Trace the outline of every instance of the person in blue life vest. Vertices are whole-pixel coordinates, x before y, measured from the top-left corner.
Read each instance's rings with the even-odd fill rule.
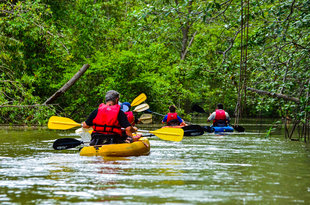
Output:
[[[129,122],[134,128],[136,130],[138,129],[135,126],[136,123],[140,123],[139,122],[138,118],[136,118],[133,112],[134,111],[129,110],[131,109],[131,104],[128,102],[125,102],[121,103],[121,109],[125,114],[126,115]],[[137,134],[133,136],[133,141],[137,141],[138,139],[142,137],[142,134]],[[127,134],[123,132],[123,135],[125,135]]]
[[[176,107],[174,105],[170,105],[172,106],[169,106],[169,113],[166,115],[165,116],[162,121],[163,124],[167,124],[167,126],[176,126],[180,125],[184,126],[186,125],[184,121],[183,121],[181,117],[180,118],[176,112]]]
[[[213,126],[218,127],[223,127],[228,126],[230,121],[230,117],[228,113],[223,109],[223,104],[219,103],[218,105],[217,103],[217,109],[208,117],[207,121],[213,121]]]
[[[120,96],[118,92],[114,90],[111,90],[106,93],[105,98],[105,104],[103,103],[89,115],[88,119],[82,123],[82,128],[88,128],[92,127],[93,131],[91,135],[91,140],[90,145],[114,144],[123,143],[128,143],[132,142],[132,137],[133,137],[132,133],[136,131],[136,130],[129,122],[124,112],[120,109],[120,105],[118,104]],[[126,135],[122,135],[122,128],[125,129]]]
[[[136,123],[136,120],[134,115],[132,111],[130,110],[131,108],[131,104],[128,102],[123,102],[121,105],[121,109],[125,114],[127,116],[128,120],[131,124],[133,127]]]

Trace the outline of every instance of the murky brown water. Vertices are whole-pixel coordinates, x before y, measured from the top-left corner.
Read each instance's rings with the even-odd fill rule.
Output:
[[[264,133],[269,125],[259,126],[250,123],[245,125],[247,132],[224,135],[207,134],[195,137],[186,137],[180,142],[163,141],[155,137],[150,138],[151,152],[149,156],[123,158],[79,157],[78,148],[61,151],[53,150],[52,145],[56,138],[75,137],[74,130],[64,131],[59,131],[44,129],[17,129],[1,128],[0,133],[0,204],[7,204],[149,204],[310,204],[310,154],[309,145],[299,142],[293,142],[285,140],[280,129],[272,134],[270,138],[265,138]]]

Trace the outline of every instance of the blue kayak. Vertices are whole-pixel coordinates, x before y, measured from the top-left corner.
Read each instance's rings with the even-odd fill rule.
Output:
[[[233,132],[234,130],[234,128],[230,126],[220,127],[215,127],[211,126],[214,130],[215,134],[217,132]]]
[[[233,132],[234,130],[234,128],[230,126],[221,127],[207,126],[203,126],[204,131],[211,133],[227,132]]]

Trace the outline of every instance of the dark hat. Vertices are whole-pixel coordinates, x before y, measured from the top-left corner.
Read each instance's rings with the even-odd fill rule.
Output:
[[[126,112],[130,110],[131,106],[132,105],[128,102],[123,102],[121,105],[121,110],[124,112]]]

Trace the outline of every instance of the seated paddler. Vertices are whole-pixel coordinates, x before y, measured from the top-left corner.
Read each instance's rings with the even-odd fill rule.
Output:
[[[217,109],[209,116],[207,121],[213,121],[213,126],[216,127],[224,127],[229,125],[230,118],[228,113],[223,109],[223,104],[219,103],[218,105],[217,103]]]
[[[133,113],[134,112],[130,110],[131,108],[131,104],[128,102],[123,102],[121,105],[121,109],[125,114],[127,116],[128,120],[131,124],[132,126],[136,126],[135,125],[137,121],[136,118]]]
[[[91,135],[91,140],[90,145],[114,144],[123,143],[128,143],[132,142],[132,133],[136,131],[129,122],[124,112],[120,109],[119,100],[120,96],[118,92],[114,90],[111,90],[106,93],[105,98],[105,103],[100,104],[98,108],[91,113],[86,121],[82,123],[82,128],[88,128],[92,127],[93,131]],[[126,135],[122,135],[122,129],[126,131]]]
[[[138,129],[135,126],[135,124],[139,122],[138,117],[137,119],[133,113],[134,112],[130,110],[131,108],[131,104],[128,102],[124,102],[120,104],[121,108],[121,111],[123,111],[127,117],[127,118],[129,122],[134,128],[136,130]],[[133,141],[137,141],[141,136],[142,138],[142,134],[134,134],[133,137]],[[123,135],[126,135],[125,131],[124,133],[123,131]]]
[[[166,115],[165,116],[162,121],[163,124],[167,124],[167,126],[176,126],[180,125],[184,126],[186,125],[184,121],[183,121],[181,117],[180,118],[176,112],[176,107],[174,105],[170,105],[172,106],[169,106],[169,113]]]

